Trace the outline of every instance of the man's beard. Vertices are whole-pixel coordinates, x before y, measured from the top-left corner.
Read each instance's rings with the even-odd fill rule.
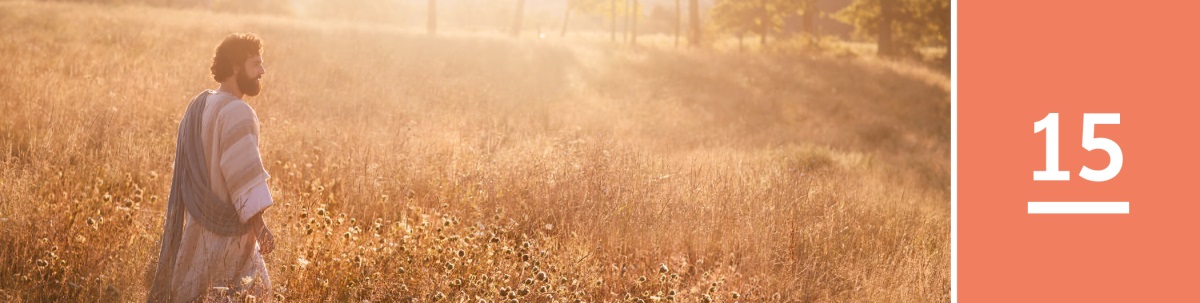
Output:
[[[237,82],[238,86],[242,91],[245,94],[249,96],[254,96],[258,95],[261,91],[262,85],[259,79],[255,79],[247,77],[245,73],[239,72],[237,76]]]

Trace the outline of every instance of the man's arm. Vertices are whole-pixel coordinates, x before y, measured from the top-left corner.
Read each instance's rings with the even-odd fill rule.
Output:
[[[274,250],[275,246],[274,237],[263,221],[263,215],[264,211],[256,214],[246,222],[249,224],[250,231],[254,233],[260,246],[260,252],[263,254],[269,254]]]
[[[267,254],[274,250],[275,244],[273,234],[266,225],[264,216],[266,211],[273,203],[270,193],[265,183],[260,183],[249,191],[245,196],[240,199],[239,206],[239,215],[246,220],[243,222],[247,225],[248,231],[254,234],[260,247],[260,253]]]

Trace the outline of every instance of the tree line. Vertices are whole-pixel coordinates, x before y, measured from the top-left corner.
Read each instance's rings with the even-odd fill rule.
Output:
[[[784,29],[801,29],[798,35],[816,40],[822,35],[815,30],[817,19],[834,19],[853,26],[853,36],[876,43],[878,55],[885,57],[903,57],[916,55],[919,48],[943,47],[949,55],[951,28],[951,0],[707,0],[702,3],[698,0],[490,0],[489,6],[513,6],[511,16],[496,16],[501,19],[512,18],[507,30],[512,37],[521,35],[526,16],[527,2],[542,2],[563,1],[559,36],[566,36],[575,16],[582,14],[606,19],[611,41],[637,44],[639,21],[646,14],[644,1],[667,6],[673,15],[670,21],[676,46],[704,47],[719,36],[736,37],[740,46],[745,38],[757,38],[759,44],[764,45],[792,34]],[[91,0],[87,2],[131,3],[136,2],[153,5],[205,7],[211,9],[289,14],[296,5],[296,1],[280,0]],[[438,32],[439,4],[446,0],[404,0],[356,1],[309,0],[305,2],[316,10],[353,8],[359,6],[367,10],[390,10],[406,5],[425,5],[425,28],[430,35]]]
[[[875,41],[879,55],[885,57],[913,56],[920,47],[943,47],[949,55],[951,28],[951,0],[854,0],[847,6],[837,11],[827,12],[821,10],[818,2],[830,0],[715,0],[714,5],[706,10],[715,33],[733,35],[741,39],[746,36],[757,36],[760,45],[767,45],[769,37],[781,35],[786,22],[799,22],[805,36],[815,39],[815,19],[821,16],[829,16],[853,26],[855,35],[861,38]],[[565,4],[560,35],[566,35],[572,14],[579,13],[610,17],[610,39],[618,42],[618,29],[621,28],[619,40],[633,44],[637,43],[637,22],[643,11],[639,0],[563,0]],[[677,47],[683,38],[693,47],[704,46],[704,32],[699,0],[674,0],[674,36]],[[517,7],[511,32],[515,36],[520,35],[525,0],[515,0]],[[436,19],[436,0],[429,0],[430,21]],[[682,28],[685,12],[688,19],[688,28]],[[437,25],[430,23],[431,29]]]

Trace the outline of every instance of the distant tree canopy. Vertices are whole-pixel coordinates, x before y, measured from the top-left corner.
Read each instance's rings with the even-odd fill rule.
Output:
[[[814,0],[717,0],[712,10],[712,20],[720,31],[730,33],[740,37],[746,34],[755,34],[759,36],[761,44],[766,44],[768,35],[780,33],[783,28],[785,18],[794,15],[802,15],[815,9]]]
[[[879,54],[883,56],[904,56],[914,54],[917,47],[941,46],[949,50],[951,21],[951,0],[855,0],[851,5],[836,13],[835,18],[855,26],[855,36],[876,40],[879,44]]]
[[[562,23],[562,30],[561,35],[564,36],[566,35],[571,14],[575,12],[599,16],[603,16],[616,12],[612,12],[612,5],[610,5],[610,0],[566,0],[564,15]]]
[[[920,47],[945,47],[949,54],[951,19],[951,0],[849,0],[849,5],[831,15],[836,19],[854,27],[854,36],[878,42],[878,55],[886,57],[914,56]],[[761,44],[766,44],[771,36],[785,35],[785,28],[803,28],[805,34],[813,34],[815,19],[825,15],[817,3],[830,0],[716,0],[710,12],[714,27],[720,32],[737,36],[740,44],[743,36],[749,35],[758,36]],[[788,21],[803,23],[802,27],[797,24],[787,25]]]

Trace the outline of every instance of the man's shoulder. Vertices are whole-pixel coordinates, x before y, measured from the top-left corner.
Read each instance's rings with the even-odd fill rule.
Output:
[[[243,100],[226,94],[216,94],[222,99],[212,100],[217,102],[211,103],[217,106],[216,108],[219,119],[228,120],[257,119],[256,114],[252,107]]]

